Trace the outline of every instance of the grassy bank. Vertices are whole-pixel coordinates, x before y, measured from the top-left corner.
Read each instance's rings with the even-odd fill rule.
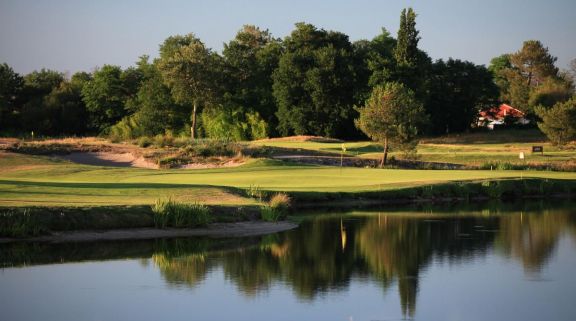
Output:
[[[163,226],[159,226],[158,217],[166,217],[165,212],[160,215],[156,214],[153,206],[141,205],[139,206],[109,206],[87,207],[52,207],[48,206],[36,207],[0,207],[0,237],[22,237],[42,235],[50,232],[86,230],[104,230],[134,228],[173,227],[189,227],[183,221],[181,225],[173,224],[173,221],[164,222]],[[210,223],[234,222],[258,219],[261,209],[257,206],[213,206],[203,206],[210,215]]]

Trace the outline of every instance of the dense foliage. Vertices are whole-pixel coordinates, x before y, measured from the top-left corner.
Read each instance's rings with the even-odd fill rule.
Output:
[[[162,135],[202,137],[235,140],[250,140],[283,135],[318,135],[348,139],[366,138],[353,123],[359,116],[356,107],[368,104],[375,89],[396,82],[410,90],[423,107],[422,115],[429,117],[429,125],[421,131],[430,135],[468,131],[473,127],[479,112],[504,101],[525,112],[533,119],[555,105],[569,100],[574,94],[575,61],[572,71],[562,72],[555,66],[556,59],[540,41],[527,40],[519,51],[495,57],[488,68],[458,59],[432,61],[418,46],[421,37],[416,25],[417,14],[409,7],[401,12],[399,29],[395,39],[385,28],[375,39],[352,42],[342,32],[320,29],[311,24],[297,23],[294,30],[284,39],[274,38],[269,31],[250,25],[243,26],[232,40],[225,44],[221,53],[211,50],[194,34],[169,36],[160,46],[159,58],[151,61],[145,55],[132,67],[124,69],[118,66],[104,65],[90,73],[80,72],[69,77],[57,71],[43,69],[21,76],[5,63],[0,65],[0,134],[25,136],[94,135],[107,135],[117,141]]]
[[[541,129],[554,144],[563,145],[572,140],[576,139],[576,98],[572,98],[571,100],[558,103],[549,109],[543,106],[538,106],[535,111],[542,120],[543,121],[538,123],[539,128]]]

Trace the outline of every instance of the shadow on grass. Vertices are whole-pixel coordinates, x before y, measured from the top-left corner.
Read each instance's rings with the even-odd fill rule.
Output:
[[[199,191],[208,189],[219,190],[225,193],[241,197],[246,197],[246,193],[245,189],[226,186],[210,185],[178,184],[152,183],[80,183],[58,182],[36,182],[28,181],[0,180],[0,193],[16,195],[20,194],[41,195],[55,195],[96,196],[91,190],[113,191],[132,190],[146,190],[148,194],[152,192],[158,191],[158,197],[167,194],[166,191],[189,190]],[[10,190],[12,186],[21,187],[37,188],[41,191],[19,190]],[[56,189],[77,190],[77,193],[71,193],[66,191],[58,192],[51,189]],[[106,194],[107,197],[115,196],[130,197],[130,195],[114,195]],[[31,202],[35,202],[32,198]]]

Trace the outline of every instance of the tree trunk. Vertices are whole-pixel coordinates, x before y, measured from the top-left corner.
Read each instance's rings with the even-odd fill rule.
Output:
[[[196,137],[195,138],[196,130],[196,120],[197,106],[197,102],[198,101],[194,100],[193,105],[192,119],[191,132],[191,138],[193,141]]]
[[[381,168],[386,165],[387,161],[388,149],[388,139],[386,138],[383,145],[384,146],[384,150],[380,165]]]

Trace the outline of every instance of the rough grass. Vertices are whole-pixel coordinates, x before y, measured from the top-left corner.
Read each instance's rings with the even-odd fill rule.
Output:
[[[560,148],[547,142],[545,137],[538,130],[506,130],[499,131],[445,136],[438,138],[423,139],[417,149],[418,160],[428,162],[450,163],[466,165],[477,167],[489,162],[496,162],[516,164],[531,164],[536,166],[544,164],[550,164],[559,168],[572,166],[576,161],[576,143]],[[279,140],[277,141],[261,141],[251,142],[252,146],[275,148],[281,149],[285,154],[308,154],[312,152],[337,155],[342,154],[342,142],[325,142],[294,140]],[[344,155],[368,158],[381,158],[382,147],[372,142],[346,142]],[[533,145],[544,146],[544,154],[530,152]],[[402,154],[392,150],[390,157],[402,158]],[[525,157],[524,161],[519,159],[519,152],[524,152]]]
[[[576,173],[539,171],[457,170],[448,171],[434,170],[408,170],[345,168],[300,165],[268,160],[256,161],[241,167],[221,169],[191,170],[158,170],[86,166],[62,162],[57,162],[45,157],[34,157],[13,154],[9,157],[0,157],[0,206],[25,206],[36,205],[41,206],[128,205],[151,205],[160,197],[172,196],[177,201],[238,205],[259,204],[258,200],[245,196],[250,186],[258,186],[262,191],[305,192],[358,192],[386,190],[458,181],[467,181],[508,178],[538,178],[568,180],[576,180]],[[20,158],[27,166],[21,167]]]

